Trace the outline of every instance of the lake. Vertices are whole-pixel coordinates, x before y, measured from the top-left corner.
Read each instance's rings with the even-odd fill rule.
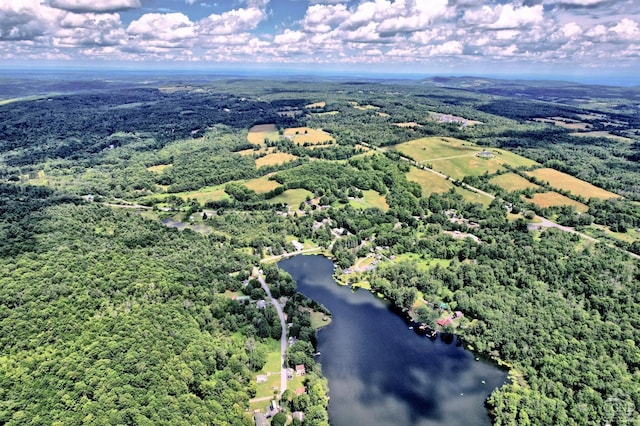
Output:
[[[324,376],[328,379],[330,391],[329,418],[332,425],[491,425],[484,402],[491,392],[507,381],[507,372],[484,360],[476,361],[473,353],[456,344],[456,338],[449,345],[438,338],[434,340],[419,335],[410,330],[404,319],[393,311],[389,303],[364,290],[352,291],[349,287],[337,285],[333,279],[333,261],[321,256],[297,256],[279,262],[279,267],[291,274],[297,283],[297,291],[326,306],[332,313],[332,323],[318,332],[318,350],[322,354],[315,358],[321,363]]]

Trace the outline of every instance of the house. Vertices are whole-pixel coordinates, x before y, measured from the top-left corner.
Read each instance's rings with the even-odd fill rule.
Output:
[[[256,308],[258,309],[262,309],[266,308],[266,301],[264,300],[258,300],[256,304]]]
[[[267,382],[267,375],[257,375],[256,378],[256,383],[263,383]]]
[[[306,373],[305,367],[303,364],[299,364],[295,366],[295,374],[298,376],[304,376]]]
[[[463,312],[459,311],[455,311],[454,314],[454,318],[460,318],[464,316]]]

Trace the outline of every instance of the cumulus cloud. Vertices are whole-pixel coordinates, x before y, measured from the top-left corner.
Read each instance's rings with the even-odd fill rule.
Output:
[[[256,7],[251,8],[232,10],[219,15],[213,14],[199,22],[200,32],[204,34],[217,35],[221,35],[238,33],[255,29],[261,21],[263,21],[267,16],[264,10]]]
[[[97,46],[116,46],[125,42],[127,35],[123,28],[118,14],[82,14],[68,13],[60,22],[60,28],[54,33],[54,45],[59,46],[82,46],[86,47]]]
[[[141,0],[50,0],[49,4],[55,8],[78,13],[92,12],[97,13],[107,13],[120,11],[142,7]]]
[[[137,20],[130,23],[126,31],[130,37],[130,43],[140,48],[153,50],[157,48],[163,48],[188,47],[190,41],[196,37],[196,26],[187,16],[181,13],[170,13],[166,14],[150,13],[142,16]]]
[[[49,33],[56,26],[56,21],[64,15],[65,12],[42,5],[39,0],[11,0],[0,2],[0,40],[31,40]]]

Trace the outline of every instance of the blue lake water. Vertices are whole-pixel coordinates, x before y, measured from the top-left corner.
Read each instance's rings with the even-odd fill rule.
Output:
[[[332,323],[318,332],[319,361],[330,388],[329,417],[332,425],[490,425],[490,420],[484,402],[491,392],[507,381],[507,373],[490,362],[475,360],[474,354],[453,342],[448,344],[439,339],[433,340],[415,333],[409,329],[404,319],[392,311],[388,303],[363,290],[353,292],[350,288],[337,285],[333,279],[333,262],[323,256],[297,256],[280,262],[279,267],[290,273],[297,283],[299,292],[326,306],[332,312]]]

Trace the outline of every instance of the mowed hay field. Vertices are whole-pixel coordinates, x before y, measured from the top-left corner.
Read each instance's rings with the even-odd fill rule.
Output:
[[[588,206],[582,203],[578,202],[556,192],[550,191],[552,192],[540,193],[535,193],[532,199],[527,199],[523,197],[523,200],[532,202],[537,205],[543,208],[547,207],[558,206],[574,206],[577,212],[583,213],[588,211]]]
[[[180,193],[166,194],[151,196],[151,198],[161,200],[173,195],[181,198],[185,200],[188,198],[192,199],[196,199],[199,203],[203,204],[209,201],[219,201],[225,199],[230,199],[229,195],[224,192],[224,185],[219,185],[215,186],[205,187],[195,191],[181,192]]]
[[[297,158],[297,156],[287,153],[276,152],[278,153],[270,153],[263,157],[256,159],[255,163],[257,168],[268,166],[283,164],[292,161]]]
[[[525,190],[530,188],[535,190],[540,186],[530,182],[526,179],[519,175],[514,173],[507,173],[491,178],[489,181],[490,183],[498,186],[503,189],[507,191],[512,191]]]
[[[482,158],[476,155],[484,150],[480,147],[458,139],[445,137],[427,137],[396,145],[395,149],[401,153],[409,156],[419,163],[430,164],[433,169],[457,180],[469,175],[478,176],[486,172],[494,173],[502,168],[505,164],[514,167],[530,167],[538,163],[526,158],[505,150],[493,148],[489,150],[494,157],[488,158]]]
[[[268,192],[280,186],[281,185],[277,182],[269,179],[270,174],[262,177],[246,181],[244,184],[247,188],[254,191],[259,194]]]
[[[426,170],[422,170],[412,166],[406,176],[408,180],[418,183],[422,189],[423,196],[427,196],[433,193],[443,193],[448,191],[455,186],[452,182]]]
[[[332,136],[325,132],[321,130],[308,128],[309,127],[300,127],[296,128],[287,128],[284,132],[285,137],[289,138],[295,143],[301,145],[306,143],[311,144],[318,144],[326,142],[335,142],[335,140]]]
[[[572,194],[581,196],[586,199],[593,198],[607,199],[612,198],[620,198],[620,196],[614,193],[610,192],[574,177],[565,173],[560,172],[554,169],[548,168],[542,168],[527,173],[528,175],[533,176],[542,181],[547,181],[551,187],[571,192]]]
[[[326,106],[326,102],[322,101],[318,102],[316,102],[311,104],[305,105],[305,108],[310,109],[320,108],[324,108]]]
[[[262,124],[260,125],[256,125],[250,128],[247,138],[249,142],[255,145],[264,145],[265,138],[272,140],[278,140],[280,137],[277,128],[275,124]]]

